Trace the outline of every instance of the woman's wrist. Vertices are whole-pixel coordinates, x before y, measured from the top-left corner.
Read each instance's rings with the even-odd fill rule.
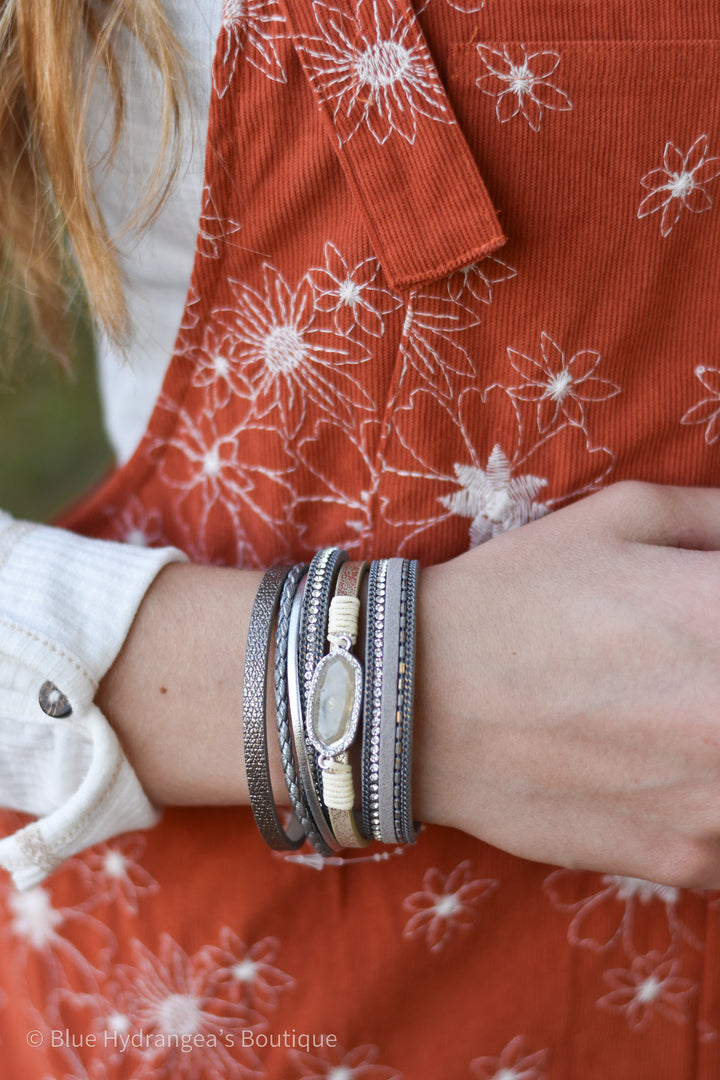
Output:
[[[464,673],[459,666],[459,652],[454,643],[456,624],[453,618],[455,571],[452,562],[422,569],[418,598],[414,737],[413,754],[413,805],[416,818],[426,823],[454,826],[457,797],[458,730],[462,723],[462,689]]]
[[[245,647],[251,610],[262,572],[174,563],[161,571],[143,600],[121,652],[101,683],[95,700],[117,733],[129,761],[149,798],[157,805],[244,805],[249,803],[242,742],[242,685]],[[474,648],[481,633],[481,621],[462,614],[469,580],[463,558],[422,570],[418,592],[417,639],[412,787],[413,812],[417,821],[459,827],[468,784],[475,788],[477,764],[469,760],[462,732],[470,725],[477,700],[488,695],[487,674],[479,664],[474,672],[467,672],[467,636],[472,636]],[[273,789],[280,804],[288,801],[276,739],[268,738]]]
[[[157,805],[223,805],[248,803],[243,757],[242,730],[242,679],[245,644],[253,601],[262,573],[176,563],[162,570],[146,594],[123,647],[99,688],[95,700],[117,733],[126,754],[149,798]],[[273,760],[273,771],[283,782],[279,764]]]
[[[243,759],[242,726],[242,683],[245,647],[252,604],[263,573],[175,563],[161,571],[144,598],[121,652],[101,683],[95,700],[117,733],[128,758],[149,798],[157,805],[214,805],[247,804],[248,796]],[[455,735],[459,705],[454,692],[460,680],[452,668],[452,563],[422,570],[418,595],[415,733],[413,752],[413,808],[417,820],[452,825],[453,764],[456,760]],[[268,739],[273,787],[280,802],[285,802],[284,781],[274,739]]]

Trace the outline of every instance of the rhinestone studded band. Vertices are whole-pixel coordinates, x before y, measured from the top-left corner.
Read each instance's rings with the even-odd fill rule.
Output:
[[[387,569],[383,631],[383,647],[379,761],[379,794],[377,839],[385,843],[396,843],[398,839],[395,829],[394,806],[394,793],[396,726],[398,697],[397,690],[397,677],[400,641],[400,606],[403,560],[394,558],[387,561]]]
[[[362,818],[364,835],[369,838],[380,839],[380,820],[379,816],[380,798],[380,738],[382,713],[383,639],[388,560],[379,560],[372,563],[369,575],[366,624],[365,663],[365,704],[362,764]]]
[[[400,632],[398,662],[397,701],[397,715],[395,753],[394,799],[395,829],[398,840],[412,844],[417,838],[417,827],[412,817],[411,806],[412,737],[413,731],[413,695],[414,687],[417,590],[419,574],[419,562],[404,560],[402,570],[400,613]]]

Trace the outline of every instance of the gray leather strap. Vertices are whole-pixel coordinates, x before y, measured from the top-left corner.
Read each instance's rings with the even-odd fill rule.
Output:
[[[283,586],[278,613],[276,636],[274,683],[277,731],[282,765],[290,803],[305,835],[316,849],[324,845],[314,825],[296,768],[289,714],[288,663],[291,616],[294,604],[304,575],[307,570],[307,564],[297,564],[289,574]],[[296,656],[291,661],[296,666]],[[300,591],[299,604],[303,597]]]
[[[397,676],[399,659],[401,590],[403,561],[400,557],[387,560],[387,565],[383,641],[382,709],[381,713],[379,763],[379,839],[385,843],[395,843],[398,839],[395,828],[394,797],[396,729],[398,690]]]
[[[296,850],[304,841],[304,832],[296,818],[292,833],[285,832],[279,819],[273,795],[269,767],[266,719],[268,660],[270,642],[281,593],[290,567],[272,567],[263,577],[254,602],[249,627],[245,659],[243,690],[243,730],[245,765],[251,808],[260,832],[266,843],[274,850]]]

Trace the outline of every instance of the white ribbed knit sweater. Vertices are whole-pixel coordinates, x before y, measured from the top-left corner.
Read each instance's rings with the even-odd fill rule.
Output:
[[[93,703],[98,683],[117,656],[145,592],[163,565],[183,557],[176,549],[155,550],[81,538],[54,528],[18,523],[0,510],[0,805],[35,815],[38,820],[0,841],[0,864],[11,871],[18,888],[30,888],[73,853],[125,830],[153,825],[159,815],[145,795],[109,724]],[[129,356],[121,357],[105,340],[98,341],[99,371],[106,426],[120,463],[129,457],[145,429],[170,358],[190,279],[200,206],[213,46],[221,19],[221,0],[167,0],[166,6],[181,43],[187,51],[194,112],[182,180],[154,227],[140,239],[126,244],[121,257],[128,284],[127,299],[134,330]],[[128,78],[128,123],[124,145],[111,170],[97,179],[98,197],[112,233],[132,212],[156,149],[157,96],[150,70],[141,53],[130,44],[125,61]],[[73,713],[56,720],[46,715],[39,705],[39,690],[49,679],[68,698]],[[100,87],[96,95],[94,152],[100,160],[108,140],[106,98]]]

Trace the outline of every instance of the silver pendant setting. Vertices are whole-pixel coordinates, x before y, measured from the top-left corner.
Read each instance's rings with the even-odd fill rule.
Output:
[[[361,709],[363,686],[362,668],[357,660],[347,649],[334,647],[316,666],[309,689],[306,716],[306,727],[308,738],[319,754],[334,757],[348,749],[356,737]]]

